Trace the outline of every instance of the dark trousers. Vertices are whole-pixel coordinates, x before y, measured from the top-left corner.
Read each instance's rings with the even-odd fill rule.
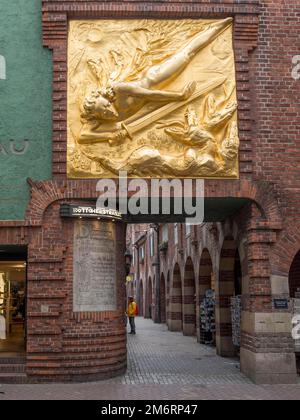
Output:
[[[129,317],[129,321],[131,330],[131,333],[135,333],[136,332],[135,329],[135,317]]]

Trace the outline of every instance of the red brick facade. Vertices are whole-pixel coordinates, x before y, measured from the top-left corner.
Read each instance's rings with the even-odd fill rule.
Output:
[[[204,195],[208,198],[246,198],[252,203],[226,222],[201,228],[193,228],[189,242],[183,237],[179,239],[179,244],[163,256],[161,271],[164,275],[168,304],[166,316],[176,323],[184,321],[186,332],[197,314],[182,314],[177,310],[178,302],[188,306],[192,294],[188,278],[184,275],[186,263],[192,260],[197,286],[205,281],[205,266],[210,263],[202,250],[208,250],[220,290],[218,298],[219,317],[217,321],[218,352],[223,355],[230,354],[228,310],[232,270],[233,253],[239,248],[241,259],[243,280],[246,285],[243,291],[244,328],[242,332],[242,370],[258,382],[292,382],[295,378],[295,364],[292,341],[288,327],[281,329],[273,323],[282,323],[284,312],[274,310],[273,298],[289,296],[288,277],[291,264],[300,247],[299,172],[299,140],[300,136],[299,83],[291,77],[293,55],[299,54],[300,18],[297,0],[235,1],[125,1],[43,0],[43,45],[53,51],[53,180],[36,184],[31,181],[31,200],[24,222],[0,222],[0,245],[28,245],[28,328],[27,373],[31,380],[58,379],[68,380],[95,376],[104,377],[124,371],[126,357],[124,329],[121,318],[123,265],[119,264],[118,280],[120,287],[118,298],[119,312],[108,314],[84,314],[78,319],[72,312],[70,305],[72,290],[72,222],[62,222],[58,211],[59,203],[89,202],[97,197],[95,181],[82,180],[72,181],[66,179],[67,121],[67,53],[68,19],[109,18],[115,19],[130,18],[224,18],[230,16],[234,17],[234,42],[239,113],[240,157],[240,181],[215,180],[206,182]],[[120,224],[118,259],[123,261],[126,234]],[[144,314],[149,317],[149,288],[145,282],[142,289],[145,303]],[[48,314],[40,313],[41,304],[49,307]],[[178,294],[168,294],[168,287],[177,288]],[[88,356],[83,350],[87,345],[93,349]],[[265,323],[266,328],[260,328],[258,317]],[[153,294],[155,287],[153,272],[151,279]],[[188,295],[181,294],[184,289],[190,290]],[[270,328],[269,318],[274,328]]]

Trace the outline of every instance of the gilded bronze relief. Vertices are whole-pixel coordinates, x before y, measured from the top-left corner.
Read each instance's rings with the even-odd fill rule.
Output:
[[[117,177],[120,170],[127,171],[129,177],[189,178],[193,177],[218,178],[238,178],[238,139],[235,70],[232,42],[232,19],[215,21],[199,20],[168,21],[160,20],[117,20],[71,21],[69,31],[68,66],[68,177],[73,178],[90,178]]]

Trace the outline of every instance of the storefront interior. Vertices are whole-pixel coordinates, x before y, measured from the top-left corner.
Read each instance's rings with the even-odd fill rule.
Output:
[[[0,339],[0,357],[7,353],[21,353],[25,352],[26,321],[26,270],[27,266],[26,259],[16,259],[12,260],[13,255],[7,255],[6,253],[7,260],[4,259],[4,255],[0,255]]]

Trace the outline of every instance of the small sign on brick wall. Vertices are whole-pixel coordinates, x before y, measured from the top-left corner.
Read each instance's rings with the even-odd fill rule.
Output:
[[[289,299],[274,299],[274,308],[277,309],[287,309],[285,310],[289,309]]]

